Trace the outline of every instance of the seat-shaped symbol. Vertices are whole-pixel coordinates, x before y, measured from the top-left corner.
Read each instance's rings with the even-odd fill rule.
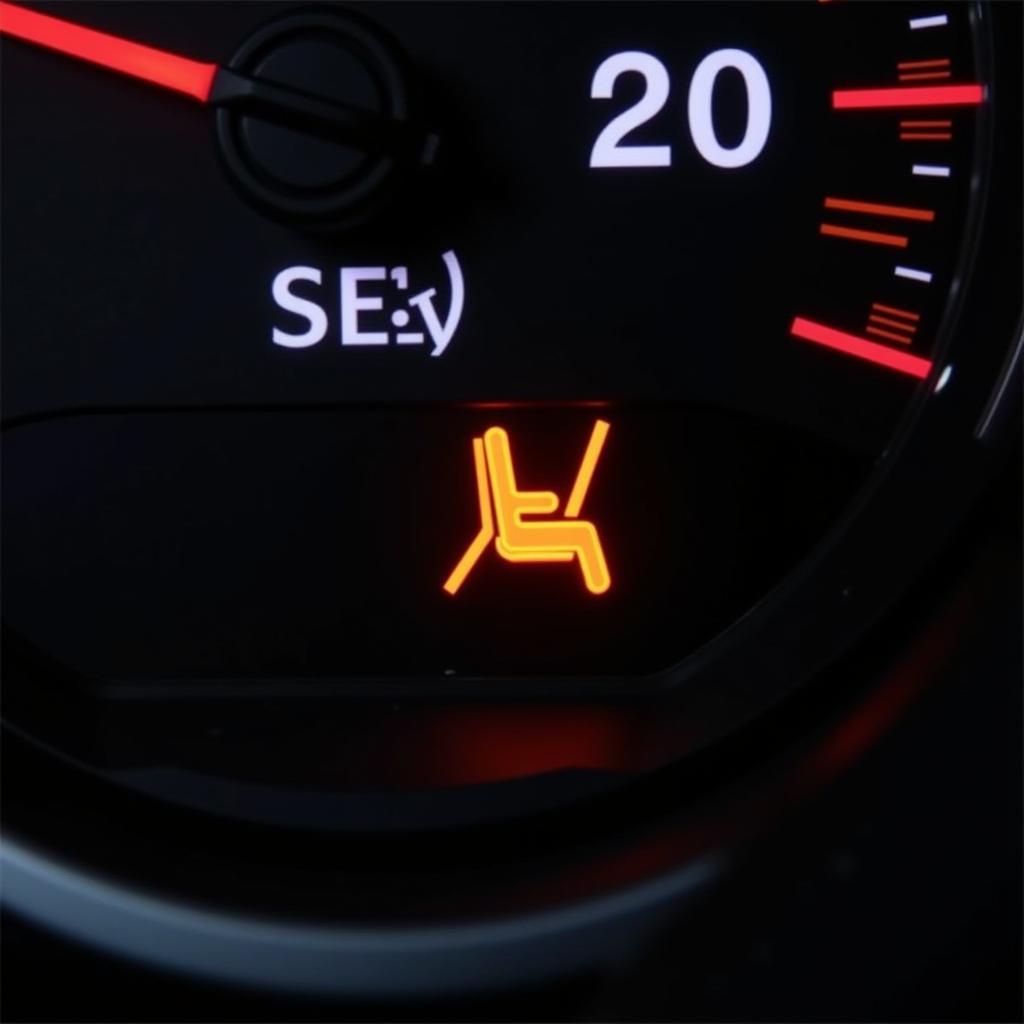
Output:
[[[553,517],[559,506],[559,497],[553,491],[523,491],[517,485],[508,433],[502,427],[492,427],[480,438],[472,439],[481,529],[444,584],[444,590],[454,595],[491,542],[500,556],[511,563],[541,563],[578,561],[586,588],[593,594],[602,594],[610,588],[611,580],[597,528],[594,524],[578,517],[609,429],[608,422],[597,420],[595,424],[572,489],[560,518]]]

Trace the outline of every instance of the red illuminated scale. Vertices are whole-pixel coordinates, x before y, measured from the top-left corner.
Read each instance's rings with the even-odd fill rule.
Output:
[[[824,346],[920,379],[927,377],[933,365],[930,360],[853,335],[801,317],[796,317],[791,326],[791,335]]]
[[[978,105],[983,101],[983,90],[981,85],[975,84],[962,85],[903,87],[836,90],[833,93],[833,109],[869,109]]]

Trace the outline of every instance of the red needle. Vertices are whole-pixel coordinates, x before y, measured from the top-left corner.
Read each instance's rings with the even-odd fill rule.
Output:
[[[0,34],[7,34],[31,43],[138,78],[162,87],[189,95],[203,102],[208,100],[218,65],[211,63],[203,63],[84,27],[7,2],[0,2]]]
[[[396,120],[331,98],[323,97],[256,78],[210,63],[204,63],[78,25],[0,0],[0,33],[196,98],[201,102],[220,109],[258,116],[332,141],[347,143],[373,153],[427,165],[432,162],[438,145],[437,135],[409,122]]]

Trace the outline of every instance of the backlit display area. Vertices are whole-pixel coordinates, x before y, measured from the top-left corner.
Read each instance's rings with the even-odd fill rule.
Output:
[[[863,464],[788,428],[751,430],[745,421],[712,413],[573,408],[402,413],[165,414],[85,417],[20,428],[6,445],[7,481],[5,572],[10,624],[39,648],[88,676],[122,679],[521,675],[629,675],[665,669],[721,630],[753,603],[820,535],[864,470]]]

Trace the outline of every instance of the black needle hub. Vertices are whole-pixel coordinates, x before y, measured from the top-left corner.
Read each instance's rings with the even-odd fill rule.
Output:
[[[405,175],[433,162],[438,138],[418,125],[411,110],[408,66],[396,44],[374,25],[348,12],[315,10],[291,14],[266,24],[247,40],[215,78],[209,102],[216,107],[217,137],[229,177],[245,198],[271,217],[313,230],[335,230],[360,224],[388,201]]]

